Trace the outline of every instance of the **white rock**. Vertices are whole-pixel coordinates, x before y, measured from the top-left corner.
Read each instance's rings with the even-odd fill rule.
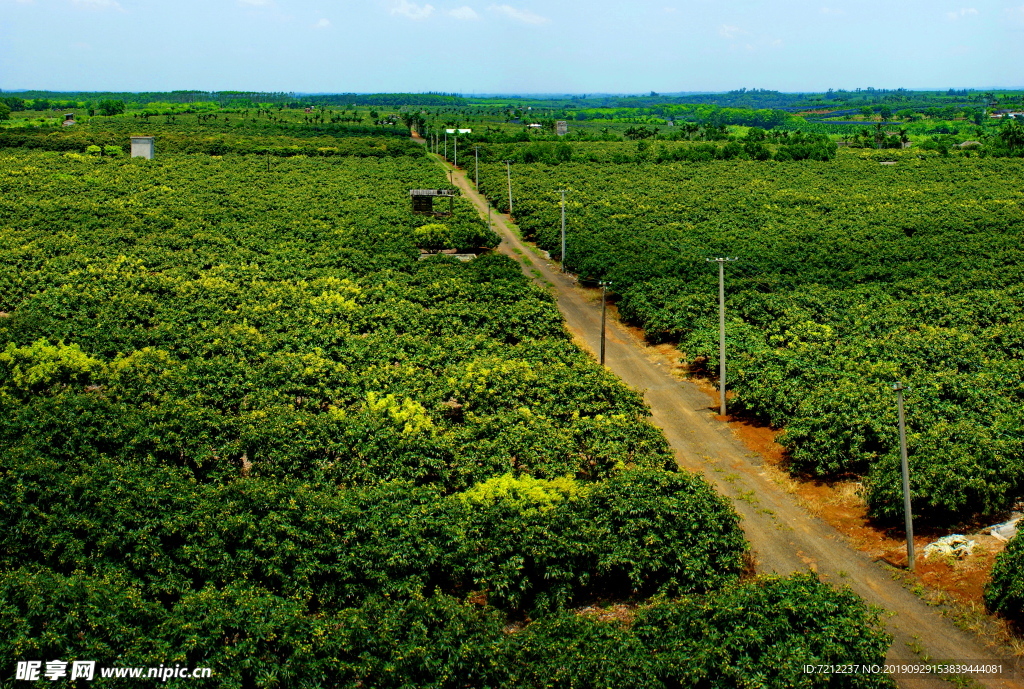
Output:
[[[950,556],[961,559],[970,555],[976,545],[976,541],[968,539],[966,536],[959,534],[953,534],[939,539],[936,541],[925,546],[923,553],[926,558],[935,555]]]

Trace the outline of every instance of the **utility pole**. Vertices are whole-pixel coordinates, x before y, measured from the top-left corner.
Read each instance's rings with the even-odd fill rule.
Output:
[[[447,159],[447,130],[446,130],[444,138],[444,157],[446,161]]]
[[[565,196],[566,190],[560,190],[561,198],[561,264],[562,272],[566,272],[566,233],[565,210]]]
[[[478,173],[479,163],[479,146],[475,144],[474,148],[475,152],[475,186],[478,191],[479,185]]]
[[[454,137],[454,165],[456,168],[458,167],[457,162],[457,132]]]
[[[512,160],[506,158],[505,162],[507,167],[508,189],[509,211],[509,215],[510,221],[512,216],[512,193],[510,171],[510,167]]]
[[[899,438],[900,444],[905,515],[905,524],[907,544],[908,566],[911,572],[915,571],[915,560],[911,503],[911,497],[909,479],[909,469],[905,427],[903,391],[905,388],[902,382],[895,382],[892,387],[897,396]]]
[[[611,285],[613,282],[601,280],[599,283],[602,289],[602,306],[601,329],[600,356],[600,364],[603,366],[605,362],[606,338],[605,334],[606,330],[605,326],[606,320],[606,293],[607,287]]]
[[[724,417],[726,413],[726,366],[725,343],[725,311],[724,288],[724,263],[737,260],[737,257],[707,258],[707,262],[717,262],[719,275],[719,311],[720,331],[719,335],[720,355],[719,377],[720,399],[720,415]]]

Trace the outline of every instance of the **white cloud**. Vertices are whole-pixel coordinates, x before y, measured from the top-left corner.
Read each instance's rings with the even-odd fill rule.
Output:
[[[312,26],[317,29],[325,29],[331,27],[331,23],[327,18],[322,18]]]
[[[447,11],[447,14],[452,17],[461,20],[476,20],[480,19],[479,15],[471,8],[467,6],[463,6],[456,9]]]
[[[822,14],[836,16],[841,16],[846,14],[845,10],[837,8],[827,7],[822,7],[820,11]]]
[[[964,17],[972,15],[978,15],[979,13],[977,9],[973,8],[961,8],[960,10],[947,13],[947,18],[951,20],[957,20]]]
[[[749,30],[733,25],[721,25],[718,30],[719,36],[729,42],[731,50],[742,48],[749,52],[755,52],[767,49],[780,49],[785,45],[783,40],[772,36]]]
[[[272,0],[237,0],[238,4],[242,6],[257,7],[264,7],[272,5]]]
[[[410,19],[417,20],[425,19],[431,15],[435,9],[431,4],[426,4],[422,6],[412,3],[407,0],[399,0],[393,3],[389,13],[396,16],[404,16]]]
[[[75,5],[82,8],[92,10],[110,10],[123,11],[122,6],[115,0],[72,0]]]
[[[750,35],[750,32],[733,25],[722,25],[719,29],[719,35],[723,38],[730,40],[736,39],[737,37],[742,36]]]
[[[1012,19],[1020,22],[1024,22],[1024,5],[1018,7],[1006,8],[1006,14]]]
[[[549,19],[526,10],[521,10],[508,5],[491,5],[488,9],[524,23],[538,25],[548,23]]]

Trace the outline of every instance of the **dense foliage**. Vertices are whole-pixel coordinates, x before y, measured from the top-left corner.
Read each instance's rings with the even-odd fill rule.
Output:
[[[120,102],[137,107],[157,102],[191,105],[198,103],[218,104],[225,107],[242,105],[247,106],[270,105],[283,108],[299,108],[319,104],[382,106],[443,106],[462,105],[467,102],[460,95],[434,92],[422,93],[334,94],[299,94],[282,92],[180,90],[169,92],[59,92],[30,90],[18,92],[18,96],[9,96],[3,99],[29,103],[37,109],[54,108],[72,108],[104,100]]]
[[[13,570],[30,560],[54,572],[135,581],[144,597],[173,603],[197,588],[228,586],[241,575],[274,595],[328,609],[357,604],[371,595],[418,597],[440,591],[452,594],[483,590],[491,604],[504,610],[538,613],[592,600],[596,595],[644,596],[703,592],[734,580],[745,548],[735,514],[703,481],[684,474],[637,469],[622,472],[602,482],[497,477],[463,492],[446,495],[436,487],[393,480],[345,489],[323,481],[245,477],[232,482],[201,483],[185,468],[136,465],[102,460],[69,464],[30,458],[7,462],[3,521],[19,525],[0,539],[0,569]]]
[[[621,295],[621,312],[643,326],[651,338],[678,339],[691,362],[717,369],[717,274],[706,257],[740,256],[727,270],[728,344],[736,405],[787,429],[781,440],[790,449],[793,469],[825,476],[854,472],[867,475],[867,496],[873,515],[897,519],[902,513],[892,382],[901,380],[908,385],[907,408],[915,512],[944,523],[1008,509],[1024,491],[1024,399],[1022,350],[1024,196],[1016,183],[1022,171],[1020,161],[940,156],[913,152],[847,151],[830,163],[728,162],[614,165],[533,163],[513,166],[516,219],[527,234],[558,255],[559,189],[568,189],[568,268],[586,277],[611,279]],[[480,184],[500,208],[506,206],[504,166],[484,164]]]
[[[144,664],[150,658],[233,670],[206,683],[190,679],[188,686],[238,688],[251,686],[338,687],[543,687],[584,688],[602,686],[654,689],[701,686],[724,689],[746,686],[786,689],[794,687],[893,687],[886,674],[812,675],[802,672],[803,664],[881,663],[889,642],[872,615],[850,591],[837,591],[808,575],[764,579],[727,587],[714,595],[657,601],[624,619],[601,620],[601,609],[586,614],[570,611],[555,612],[511,633],[504,615],[490,607],[444,595],[405,599],[374,596],[357,605],[310,614],[300,602],[275,596],[251,581],[236,581],[221,589],[209,587],[190,592],[169,609],[145,598],[129,580],[113,577],[67,576],[24,568],[0,576],[0,622],[5,639],[20,657],[68,657],[69,639],[80,636],[74,647],[90,657],[106,660],[118,653],[118,665]],[[52,602],[44,613],[35,602],[42,599]]]
[[[458,127],[463,144],[645,141],[728,141],[727,146],[667,146],[658,156],[669,161],[775,157],[780,160],[822,159],[834,155],[833,139],[851,147],[899,149],[907,145],[947,153],[966,147],[982,155],[1021,156],[1024,149],[1007,145],[1001,131],[1022,99],[1017,92],[951,91],[947,93],[866,90],[854,93],[794,94],[742,89],[725,94],[693,94],[684,96],[527,98],[462,98],[452,94],[328,94],[299,96],[283,93],[181,91],[169,93],[108,94],[29,92],[0,98],[0,121],[10,109],[4,128],[20,130],[21,136],[0,140],[4,146],[67,146],[88,131],[90,139],[120,138],[119,132],[128,129],[165,137],[175,151],[209,152],[250,152],[269,147],[281,155],[337,148],[338,140],[360,136],[405,138],[412,129],[428,139],[434,152],[442,152],[445,133]],[[774,138],[768,146],[746,141],[753,133]],[[283,137],[291,141],[253,142],[250,138]],[[568,132],[557,133],[557,121],[568,122]],[[64,126],[67,113],[76,118],[71,130]],[[366,150],[366,144],[353,144],[352,154]],[[24,138],[25,133],[42,133],[45,138]],[[805,141],[783,141],[794,134]],[[70,140],[57,133],[77,132]],[[211,136],[227,130],[230,136]],[[300,141],[317,137],[321,142]]]
[[[991,611],[997,612],[1014,621],[1019,625],[1024,625],[1024,573],[1024,539],[1018,534],[1007,545],[1005,550],[997,556],[991,574],[991,579],[985,590],[985,603]]]
[[[650,140],[653,131],[641,129],[625,136],[637,139],[635,144],[624,144],[616,142],[589,142],[585,144],[565,142],[533,142],[528,145],[486,145],[478,147],[481,162],[511,161],[515,163],[541,163],[556,165],[572,162],[605,163],[667,163],[739,160],[773,160],[785,162],[811,159],[825,161],[835,157],[838,147],[824,136],[802,134],[798,132],[769,135],[758,129],[753,129],[743,138],[736,140],[721,129],[695,127],[691,129],[680,127],[676,136],[656,141]]]
[[[290,127],[285,131],[273,131],[282,127],[274,127],[269,131],[262,127],[240,127],[231,132],[195,125],[188,127],[153,127],[145,124],[122,122],[108,123],[66,131],[18,129],[0,132],[0,148],[20,148],[36,150],[84,153],[89,146],[128,146],[132,134],[158,134],[154,147],[161,153],[190,153],[214,155],[253,154],[287,157],[298,155],[315,156],[398,157],[404,156],[421,157],[424,149],[405,138],[399,138],[377,128],[330,125],[301,128]]]
[[[589,686],[592,678],[674,687],[680,658],[702,651],[693,677],[763,678],[785,687],[794,663],[881,659],[887,642],[875,615],[853,596],[802,577],[737,585],[747,551],[734,510],[701,479],[677,472],[663,435],[646,422],[643,400],[572,344],[549,294],[528,282],[511,259],[489,253],[465,264],[447,256],[424,257],[416,246],[428,235],[463,249],[493,246],[497,239],[462,198],[444,221],[411,213],[408,189],[442,186],[442,172],[423,157],[293,156],[266,163],[251,156],[160,154],[154,161],[20,150],[0,159],[0,549],[0,653],[12,659],[89,658],[106,665],[180,663],[214,666],[214,686],[464,686]],[[632,626],[595,620],[572,609],[604,599],[642,606]],[[593,640],[613,665],[582,650]]]
[[[453,491],[505,470],[528,468],[539,476],[598,475],[622,460],[663,467],[669,460],[660,435],[636,418],[643,413],[642,401],[569,344],[549,296],[526,283],[506,258],[490,257],[465,265],[444,258],[416,262],[415,229],[432,218],[409,213],[407,189],[431,182],[432,169],[410,160],[288,159],[267,172],[245,159],[180,158],[156,164],[135,160],[102,161],[37,154],[8,171],[4,192],[6,253],[0,273],[3,349],[4,428],[17,443],[36,443],[52,455],[111,454],[193,465],[196,472],[212,476],[233,471],[244,453],[258,474],[332,470],[338,480],[358,480],[364,475],[446,483]],[[460,200],[456,215],[446,221],[459,247],[493,243],[493,236]],[[55,443],[48,430],[71,422],[83,430]],[[103,448],[83,440],[88,430],[103,438]],[[334,463],[352,452],[360,461]],[[82,384],[65,388],[66,375]]]

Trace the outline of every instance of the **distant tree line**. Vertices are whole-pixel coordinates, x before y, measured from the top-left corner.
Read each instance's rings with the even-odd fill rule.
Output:
[[[12,110],[80,107],[80,103],[108,101],[120,101],[126,104],[145,104],[153,102],[178,103],[216,102],[225,105],[238,105],[273,104],[288,107],[307,107],[319,105],[401,106],[408,105],[440,107],[445,106],[461,106],[469,104],[461,95],[452,93],[430,92],[426,93],[332,94],[304,95],[290,92],[213,91],[186,90],[166,92],[77,92],[19,91],[17,96],[7,95],[0,97],[0,102],[6,103]]]

